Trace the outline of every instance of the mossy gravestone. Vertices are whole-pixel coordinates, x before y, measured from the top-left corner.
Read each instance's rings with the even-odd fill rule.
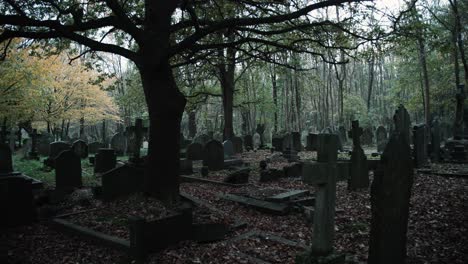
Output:
[[[384,151],[379,168],[375,173],[371,188],[371,207],[372,215],[370,236],[368,264],[386,264],[405,263],[406,251],[407,229],[409,213],[409,205],[413,180],[413,171],[410,148],[404,133],[395,133],[391,137]]]

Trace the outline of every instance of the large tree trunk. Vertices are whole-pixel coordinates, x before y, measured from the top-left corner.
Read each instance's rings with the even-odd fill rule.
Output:
[[[223,140],[231,139],[234,135],[233,124],[233,102],[234,98],[235,78],[235,49],[231,47],[226,49],[226,58],[225,58],[222,50],[219,51],[220,60],[224,62],[218,66],[220,75],[220,81],[222,90],[223,100],[224,119]],[[229,36],[229,41],[233,41],[234,35]]]
[[[172,203],[178,200],[179,196],[179,169],[180,147],[180,123],[186,102],[186,100],[182,93],[178,90],[168,62],[167,61],[153,67],[148,67],[149,65],[140,66],[140,72],[147,103],[150,122],[149,137],[148,160],[146,165],[145,182],[146,192],[152,196],[156,197],[167,203]]]

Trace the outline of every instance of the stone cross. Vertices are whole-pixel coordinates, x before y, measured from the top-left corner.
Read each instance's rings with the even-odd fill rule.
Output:
[[[136,119],[135,124],[135,126],[132,126],[127,128],[127,132],[131,132],[135,133],[135,143],[134,141],[135,146],[135,150],[132,154],[132,156],[131,161],[137,163],[140,161],[140,149],[143,139],[143,133],[145,133],[149,130],[147,128],[143,127],[143,120],[141,119]]]
[[[37,133],[37,129],[33,129],[33,131],[30,136],[31,136],[31,150],[28,154],[28,157],[31,159],[39,159],[37,149],[37,144],[38,138],[39,138],[42,136]]]
[[[360,137],[361,137],[363,133],[363,129],[360,127],[359,126],[359,122],[358,120],[354,120],[353,122],[352,120],[352,129],[348,132],[348,136],[352,138],[353,142],[353,146],[354,148],[359,147],[361,147]]]
[[[338,144],[338,136],[335,134],[320,134],[318,139],[319,143],[318,154],[318,162],[306,162],[303,166],[302,180],[308,184],[313,184],[317,186],[315,197],[315,206],[312,244],[311,249],[306,258],[318,258],[325,256],[344,260],[344,256],[338,256],[333,253],[333,245],[335,222],[334,224],[336,191],[336,182],[338,174],[337,158]]]

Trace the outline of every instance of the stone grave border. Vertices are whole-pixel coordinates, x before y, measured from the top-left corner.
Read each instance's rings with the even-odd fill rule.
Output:
[[[123,239],[94,230],[90,228],[78,225],[65,220],[66,217],[75,214],[68,214],[52,219],[50,223],[51,227],[69,234],[77,235],[81,238],[94,241],[101,245],[117,249],[123,251],[133,258],[138,260],[143,259],[150,253],[159,251],[171,245],[173,245],[183,240],[191,239],[192,231],[192,210],[190,206],[184,206],[181,211],[173,215],[163,218],[147,222],[144,218],[132,217],[128,219],[130,235],[130,240]],[[89,210],[85,210],[77,213],[84,213],[89,212]],[[161,237],[171,238],[170,239],[160,240]]]
[[[227,240],[227,244],[231,244],[241,240],[247,239],[253,237],[258,237],[262,239],[270,240],[278,243],[287,245],[292,247],[296,247],[305,251],[308,247],[307,245],[284,238],[276,235],[265,232],[255,229],[247,232],[240,235]],[[252,261],[252,263],[268,264],[272,263],[261,259],[242,252],[237,252],[238,256],[243,257]]]
[[[237,188],[243,187],[249,185],[249,183],[243,184],[237,184],[227,183],[219,181],[212,180],[198,177],[183,175],[180,176],[181,182],[191,183],[189,182],[211,183],[210,184],[222,185]]]

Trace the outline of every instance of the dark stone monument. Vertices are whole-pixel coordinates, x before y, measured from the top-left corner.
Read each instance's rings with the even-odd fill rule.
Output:
[[[189,159],[182,158],[181,160],[180,158],[180,174],[183,175],[188,175],[193,173],[193,161]]]
[[[194,143],[188,145],[186,152],[186,157],[191,160],[202,160],[203,158],[203,147],[201,143],[194,142]]]
[[[129,160],[134,163],[141,163],[142,161],[141,157],[140,156],[140,149],[142,145],[144,133],[147,133],[148,129],[144,127],[143,126],[143,120],[141,119],[136,119],[135,124],[135,126],[128,127],[127,130],[127,134],[132,134],[133,136],[131,141],[130,142],[129,146],[131,146],[131,151],[132,155]]]
[[[415,166],[419,168],[420,167],[424,166],[427,162],[427,147],[425,139],[425,135],[426,127],[424,124],[420,124],[413,127],[413,142],[414,146],[413,149],[413,153],[415,164]]]
[[[209,135],[205,134],[201,134],[197,136],[196,136],[193,141],[195,143],[199,143],[203,146],[212,139],[211,138]]]
[[[97,151],[101,148],[104,148],[104,144],[100,142],[93,142],[88,145],[88,153],[91,154],[95,154],[99,152]]]
[[[80,188],[82,185],[82,173],[81,162],[80,158],[74,151],[70,150],[66,150],[61,152],[55,160],[55,170],[56,190],[60,192],[67,192],[72,191],[76,188]]]
[[[222,144],[218,141],[214,140],[208,142],[205,146],[203,150],[203,165],[208,166],[209,170],[212,171],[222,170],[224,167],[224,153]]]
[[[390,138],[381,158],[381,163],[379,168],[375,173],[371,188],[371,208],[372,214],[370,236],[368,264],[386,264],[405,263],[406,251],[406,240],[409,212],[409,205],[413,180],[413,172],[410,147],[404,133],[394,133]]]
[[[318,134],[309,133],[307,137],[307,139],[306,150],[311,151],[315,151],[317,150],[318,142]]]
[[[398,109],[395,112],[393,119],[394,119],[395,131],[403,135],[403,137],[409,145],[410,143],[410,126],[411,124],[410,117],[407,111],[403,105],[399,105]]]
[[[253,149],[259,149],[262,145],[261,137],[259,133],[255,133],[252,138],[253,142]]]
[[[39,154],[37,150],[38,140],[38,139],[42,136],[38,134],[36,129],[33,129],[33,131],[30,136],[31,136],[31,149],[28,153],[28,158],[31,159],[39,160]]]
[[[373,132],[371,128],[369,127],[368,127],[364,129],[361,138],[362,136],[361,141],[362,145],[366,145],[368,146],[373,144]]]
[[[86,142],[82,140],[78,140],[74,142],[73,143],[71,148],[75,153],[76,155],[82,159],[84,159],[88,157],[88,146]]]
[[[50,144],[49,158],[56,159],[58,155],[62,152],[70,149],[71,148],[71,144],[61,141],[57,141]]]
[[[251,135],[246,135],[243,140],[244,142],[244,146],[247,151],[252,150],[253,150],[253,139]]]
[[[387,131],[384,126],[379,126],[376,131],[376,137],[377,147],[377,151],[380,153],[382,153],[387,143],[388,138],[387,135]]]
[[[39,139],[38,145],[37,148],[38,154],[44,156],[49,156],[50,154],[50,144],[54,141],[53,136],[47,133],[43,133]]]
[[[103,173],[115,168],[116,164],[116,156],[115,151],[116,150],[112,149],[101,148],[95,156],[94,169],[94,173]]]
[[[277,135],[272,138],[272,146],[275,152],[276,151],[282,151],[283,149],[283,142],[284,138],[280,136]]]
[[[111,148],[115,150],[115,154],[118,156],[122,156],[122,155],[126,154],[127,146],[127,138],[122,131],[113,135],[113,137],[111,139]]]
[[[293,132],[291,133],[292,141],[292,149],[298,152],[302,151],[301,136],[300,132]]]
[[[241,137],[234,136],[231,140],[232,140],[233,145],[234,149],[234,153],[238,154],[243,152],[243,142]]]
[[[353,149],[351,153],[350,175],[348,181],[348,190],[354,190],[362,188],[367,188],[369,185],[369,179],[367,162],[367,158],[360,144],[360,138],[363,133],[363,129],[359,125],[359,121],[355,119],[352,123],[352,128],[349,132],[350,137],[353,139]]]
[[[11,227],[28,224],[32,223],[35,217],[33,202],[33,192],[32,179],[19,176],[0,176],[0,209],[1,213],[0,222],[0,226],[5,227]],[[8,149],[9,147],[0,142],[0,155],[4,155],[1,153],[5,145]],[[0,156],[0,166],[2,166],[3,160],[4,157]]]
[[[102,175],[102,199],[105,201],[110,201],[120,197],[122,197],[133,194],[138,192],[143,191],[144,183],[144,169],[140,166],[135,166],[129,163],[124,165],[105,172]]]

